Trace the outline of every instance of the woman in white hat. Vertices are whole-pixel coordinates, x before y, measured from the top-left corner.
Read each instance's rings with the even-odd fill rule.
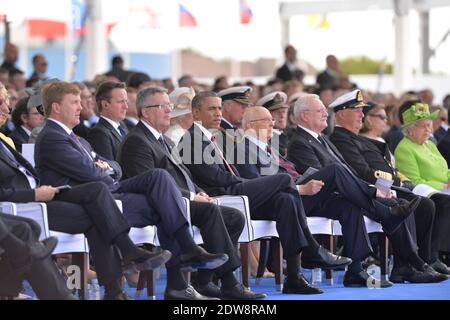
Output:
[[[169,96],[171,103],[174,104],[174,108],[171,113],[171,120],[169,129],[165,132],[165,136],[169,138],[177,145],[187,129],[191,128],[193,121],[193,117],[191,111],[191,101],[195,95],[195,91],[191,88],[185,87],[181,87],[174,90]]]

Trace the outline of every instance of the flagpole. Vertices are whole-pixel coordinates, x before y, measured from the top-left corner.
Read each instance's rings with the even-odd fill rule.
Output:
[[[68,21],[66,21],[66,30],[67,34],[64,38],[64,56],[65,66],[64,79],[67,81],[72,81],[74,73],[74,58],[75,60],[74,53],[74,37],[72,9],[72,0],[67,0],[69,9],[71,13],[69,17]]]

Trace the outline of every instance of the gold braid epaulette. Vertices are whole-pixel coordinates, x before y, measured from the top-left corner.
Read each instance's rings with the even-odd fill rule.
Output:
[[[375,178],[381,178],[387,180],[393,180],[393,177],[391,173],[386,172],[379,170],[375,171],[374,174]]]

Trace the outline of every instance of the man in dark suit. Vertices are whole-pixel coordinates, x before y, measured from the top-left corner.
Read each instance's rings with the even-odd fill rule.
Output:
[[[448,130],[442,138],[438,145],[438,149],[439,151],[446,160],[447,162],[448,167],[450,168],[450,130]]]
[[[265,107],[270,113],[274,122],[273,128],[272,130],[273,134],[272,141],[272,145],[276,148],[278,153],[285,157],[287,152],[288,140],[288,136],[285,132],[287,125],[287,116],[289,107],[287,103],[288,97],[284,92],[280,91],[276,91],[266,95],[257,101],[256,105]]]
[[[296,65],[297,57],[297,50],[291,45],[287,45],[284,50],[285,56],[285,63],[281,67],[277,69],[276,74],[276,78],[281,80],[285,82],[291,80],[297,80],[301,82],[303,81],[304,72],[299,69]]]
[[[123,138],[128,132],[127,126],[121,122],[126,118],[126,112],[128,108],[127,101],[127,94],[124,83],[120,83],[107,81],[102,83],[98,88],[95,97],[98,109],[101,116],[99,121],[89,132],[87,141],[88,140],[96,153],[109,160],[116,160],[117,148]]]
[[[82,233],[86,235],[97,272],[100,284],[105,285],[105,299],[121,299],[126,298],[121,289],[122,268],[120,259],[116,247],[120,250],[123,264],[129,266],[134,263],[144,263],[139,268],[154,268],[168,260],[170,253],[154,254],[136,247],[128,237],[129,225],[114,202],[114,199],[105,184],[97,182],[93,182],[77,186],[71,189],[59,192],[57,188],[46,185],[39,186],[40,182],[34,169],[14,148],[12,142],[0,137],[0,201],[23,202],[47,202],[49,225],[52,230],[73,234]],[[9,111],[4,101],[4,93],[0,90],[0,124],[4,122]]]
[[[108,76],[116,77],[119,81],[123,82],[126,82],[129,77],[133,72],[124,69],[124,62],[123,58],[119,55],[117,55],[112,58],[111,63],[111,70],[104,74]]]
[[[170,115],[172,108],[166,88],[152,87],[140,91],[137,98],[137,109],[141,120],[125,139],[119,149],[118,160],[122,166],[125,177],[132,177],[154,168],[159,168],[167,170],[177,183],[183,196],[190,199],[191,224],[199,226],[206,249],[210,252],[225,252],[231,258],[215,272],[222,284],[221,290],[211,282],[213,274],[210,270],[200,270],[193,284],[197,291],[204,295],[228,299],[246,300],[264,298],[265,295],[251,292],[236,280],[232,271],[241,265],[237,253],[237,243],[245,222],[242,213],[237,209],[215,206],[210,197],[193,183],[189,170],[182,164],[180,159],[176,159],[171,147],[163,135],[163,131],[167,130],[170,125]],[[203,221],[197,212],[204,211],[208,219]]]
[[[287,262],[287,276],[283,289],[283,293],[308,294],[322,293],[323,291],[312,286],[299,274],[300,268],[300,251],[303,259],[316,267],[331,268],[349,264],[351,260],[347,258],[333,255],[317,243],[309,231],[300,197],[296,188],[293,184],[289,175],[284,174],[249,180],[241,178],[231,164],[227,162],[216,142],[216,138],[208,129],[217,131],[220,125],[222,104],[219,96],[213,92],[201,92],[196,95],[192,102],[192,110],[195,122],[180,142],[179,147],[182,153],[183,162],[189,169],[194,177],[194,181],[211,195],[216,196],[229,194],[234,195],[248,195],[252,219],[273,220],[277,222],[277,229],[283,248],[283,252]]]
[[[316,81],[317,85],[321,88],[326,88],[330,89],[335,88],[338,84],[339,78],[344,75],[343,71],[341,69],[338,59],[333,55],[328,55],[326,58],[326,69],[322,72],[317,75]]]
[[[323,104],[316,95],[306,95],[299,98],[296,103],[294,109],[294,114],[299,125],[296,130],[296,134],[292,137],[288,149],[288,159],[295,164],[297,171],[301,173],[305,172],[307,168],[312,167],[318,169],[326,167],[333,164],[337,164],[343,167],[350,174],[360,179],[356,172],[347,163],[342,155],[330,141],[320,133],[327,125],[326,119],[328,114]],[[372,217],[368,216],[372,219],[381,223],[388,237],[392,243],[395,255],[416,266],[423,265],[423,262],[417,254],[417,247],[415,239],[415,232],[411,233],[411,230],[415,231],[414,216],[406,218],[404,223],[394,232],[389,232],[385,227],[383,221],[377,220],[376,216]],[[360,105],[364,105],[362,95],[358,89],[343,98],[335,101],[330,106],[337,105],[338,109],[355,108]],[[398,211],[399,203],[405,203],[400,206],[408,206],[406,200],[388,199],[378,197],[377,200],[390,206],[392,212]],[[421,197],[414,197],[409,204],[410,208],[409,213],[413,212],[421,202]],[[350,275],[349,279],[355,278],[355,275]],[[378,190],[376,195],[381,195]],[[362,179],[361,182],[367,185]]]
[[[94,152],[87,141],[74,136],[72,129],[79,122],[80,102],[80,90],[72,84],[64,82],[54,82],[44,87],[42,94],[44,107],[48,116],[47,122],[37,139],[35,157],[36,167],[42,182],[57,185],[67,185],[75,186],[89,182],[104,182],[116,198],[122,201],[124,216],[133,227],[143,227],[149,225],[156,225],[160,242],[162,247],[169,250],[173,255],[166,265],[168,269],[182,266],[211,269],[221,266],[229,257],[225,254],[211,254],[196,245],[190,233],[184,205],[181,194],[170,175],[163,170],[157,169],[148,171],[135,177],[120,181],[121,173],[120,165],[113,161],[108,161]],[[209,299],[199,294],[180,277],[173,277],[168,273],[167,285],[165,297],[169,299]],[[96,195],[94,190],[87,193]]]
[[[75,126],[73,130],[75,134],[85,139],[87,139],[89,133],[92,128],[97,124],[99,120],[99,116],[97,115],[96,104],[93,95],[87,85],[81,82],[74,82],[81,92],[80,96],[81,98],[81,102],[82,110],[80,114],[80,120],[79,124]]]
[[[30,98],[26,97],[19,100],[12,114],[12,120],[15,126],[15,130],[10,133],[9,137],[13,140],[17,150],[21,152],[23,143],[28,143],[30,135],[32,130],[37,127],[42,125],[44,121],[44,117],[39,113],[36,107],[29,103],[29,99]]]
[[[12,299],[17,296],[21,288],[22,282],[25,278],[30,284],[39,299],[44,300],[72,300],[76,299],[70,293],[63,278],[56,267],[50,256],[57,243],[57,239],[53,237],[46,239],[42,242],[38,241],[41,230],[38,224],[32,220],[25,218],[0,213],[0,300],[5,299]]]

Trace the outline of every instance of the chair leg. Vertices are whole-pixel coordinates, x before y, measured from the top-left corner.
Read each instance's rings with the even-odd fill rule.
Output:
[[[261,239],[260,242],[259,258],[257,271],[256,278],[256,284],[259,284],[264,275],[264,272],[266,268],[269,256],[270,244],[270,240],[268,239]]]
[[[275,254],[275,278],[276,288],[277,292],[282,290],[283,278],[283,256],[281,244],[280,240],[278,238],[273,240],[275,251],[274,256]]]
[[[389,241],[388,239],[384,233],[380,233],[379,237],[380,247],[380,266],[381,276],[383,276],[387,279],[388,278],[389,268],[388,264],[389,262],[388,253],[389,255]]]
[[[249,249],[250,243],[240,243],[241,265],[242,263],[242,283],[245,287],[249,288],[250,269],[249,266]]]
[[[88,278],[87,278],[89,267],[89,260],[88,253],[72,253],[72,264],[77,265],[80,269],[80,282],[79,299],[82,300],[86,300],[87,298],[87,292]]]
[[[333,270],[331,269],[329,270],[325,270],[326,279],[329,285],[333,285]],[[327,244],[328,248],[327,249],[332,253],[333,253],[334,245],[334,236],[332,235],[330,235],[326,238],[328,238],[328,242]]]

